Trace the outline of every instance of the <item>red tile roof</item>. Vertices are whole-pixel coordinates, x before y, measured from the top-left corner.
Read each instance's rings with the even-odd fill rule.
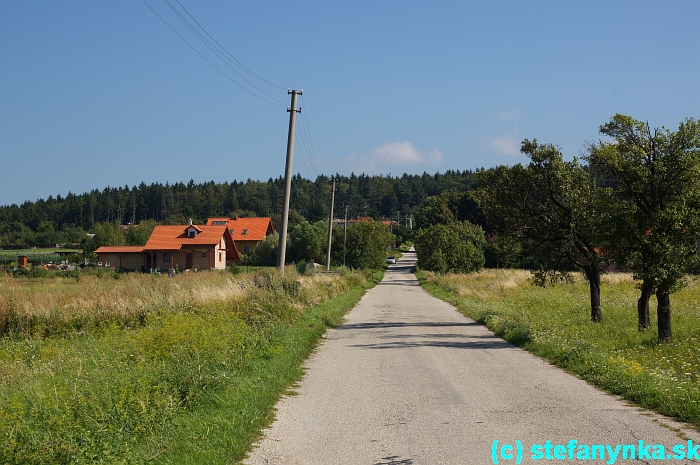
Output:
[[[352,219],[348,221],[348,223],[367,222],[371,222],[374,220],[369,216],[358,216],[357,219]]]
[[[180,250],[183,245],[218,245],[222,237],[227,231],[226,226],[196,226],[195,228],[199,230],[195,237],[188,237],[187,230],[190,226],[185,225],[179,226],[156,226],[153,231],[146,244],[143,250]]]
[[[116,254],[125,253],[140,253],[144,251],[144,246],[102,246],[97,249],[93,252],[98,253],[112,253]]]
[[[270,217],[261,217],[259,218],[209,218],[207,224],[208,225],[216,224],[226,222],[228,228],[232,233],[233,241],[261,241],[274,232]],[[245,229],[247,234],[242,234]]]

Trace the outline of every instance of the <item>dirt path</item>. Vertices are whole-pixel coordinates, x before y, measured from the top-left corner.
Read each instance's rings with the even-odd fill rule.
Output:
[[[631,407],[492,335],[488,330],[459,314],[454,308],[422,291],[410,270],[416,259],[409,253],[387,272],[382,283],[367,293],[342,326],[328,333],[327,339],[307,363],[308,370],[296,396],[285,398],[278,405],[277,419],[245,464],[369,464],[476,464],[499,463],[517,463],[519,440],[521,447],[521,463],[576,462],[567,458],[585,457],[586,445],[612,445],[599,463],[624,463],[622,448],[613,461],[616,445],[633,444],[637,455],[640,439],[646,445],[663,444],[671,463],[686,463],[690,460],[676,460],[672,446],[679,444],[687,448],[687,438],[700,441],[697,431],[674,431],[660,422],[679,429],[682,425]],[[640,463],[658,463],[642,454]],[[642,449],[651,456],[660,449]],[[510,451],[506,445],[513,445],[512,459],[508,459]],[[540,450],[543,459],[534,459]]]

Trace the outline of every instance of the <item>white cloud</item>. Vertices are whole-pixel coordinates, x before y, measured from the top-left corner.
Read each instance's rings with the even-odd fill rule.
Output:
[[[491,139],[491,144],[494,151],[500,154],[503,154],[511,156],[515,156],[519,155],[520,151],[520,143],[514,135],[504,135],[504,136]]]
[[[513,111],[502,111],[499,115],[499,120],[502,122],[507,122],[512,120],[519,119],[522,115],[522,111],[518,109],[517,109]]]
[[[410,142],[406,141],[404,142],[396,142],[389,144],[385,144],[375,149],[373,153],[373,158],[378,161],[401,164],[419,162],[423,159],[422,155]]]
[[[376,148],[369,153],[357,154],[350,154],[345,159],[345,165],[346,169],[369,174],[390,172],[392,171],[397,172],[407,165],[425,164],[438,165],[442,163],[443,158],[442,154],[439,150],[435,149],[430,152],[426,155],[417,150],[411,142],[405,141],[386,144]]]

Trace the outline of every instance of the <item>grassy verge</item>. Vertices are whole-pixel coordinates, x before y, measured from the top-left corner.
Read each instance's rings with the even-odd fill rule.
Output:
[[[587,283],[580,279],[544,289],[532,286],[528,272],[513,270],[486,270],[470,275],[439,275],[420,271],[416,273],[421,283],[431,294],[456,306],[463,314],[488,327],[498,335],[606,390],[638,404],[700,427],[700,352],[697,347],[700,340],[700,282],[692,281],[689,287],[672,296],[674,341],[669,344],[658,344],[655,328],[639,333],[636,324],[636,301],[639,293],[629,275],[613,274],[604,277],[602,289],[603,323],[592,323],[589,318],[590,312]],[[656,314],[652,309],[651,319],[655,322]],[[652,299],[651,306],[654,310],[656,302]]]
[[[0,463],[15,464],[53,463],[228,463],[241,458],[262,427],[269,422],[274,403],[289,384],[300,378],[300,365],[327,327],[337,324],[345,313],[378,278],[351,271],[342,275],[305,277],[289,271],[282,280],[274,270],[257,275],[203,274],[176,277],[140,276],[101,280],[19,280],[6,277],[0,284],[0,291],[13,298],[4,315],[5,336],[0,341]],[[84,324],[77,323],[86,314]]]
[[[366,290],[381,280],[381,274],[376,274],[370,283],[355,288],[335,299],[310,310],[294,325],[280,328],[276,331],[265,350],[245,363],[235,380],[222,391],[208,397],[202,406],[190,414],[178,418],[167,432],[167,446],[162,450],[150,450],[145,457],[158,453],[153,463],[172,464],[224,464],[240,462],[258,437],[262,429],[273,420],[274,406],[291,385],[300,380],[303,374],[302,364],[316,346],[327,329],[341,324],[345,313],[355,306]]]

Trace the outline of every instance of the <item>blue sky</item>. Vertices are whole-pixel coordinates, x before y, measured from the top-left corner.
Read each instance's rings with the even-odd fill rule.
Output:
[[[624,113],[658,126],[675,127],[685,117],[699,117],[700,2],[694,1],[566,1],[412,2],[400,1],[306,2],[180,1],[190,14],[240,62],[282,90],[257,81],[255,85],[285,105],[270,105],[247,93],[213,68],[176,35],[141,1],[0,1],[0,205],[137,183],[266,179],[283,175],[288,123],[286,88],[304,89],[302,104],[314,150],[296,141],[294,171],[315,179],[314,158],[320,173],[431,173],[525,162],[517,150],[525,137],[559,145],[567,157],[577,156],[613,113]],[[256,93],[200,43],[163,0],[146,1],[194,46],[237,81]]]

